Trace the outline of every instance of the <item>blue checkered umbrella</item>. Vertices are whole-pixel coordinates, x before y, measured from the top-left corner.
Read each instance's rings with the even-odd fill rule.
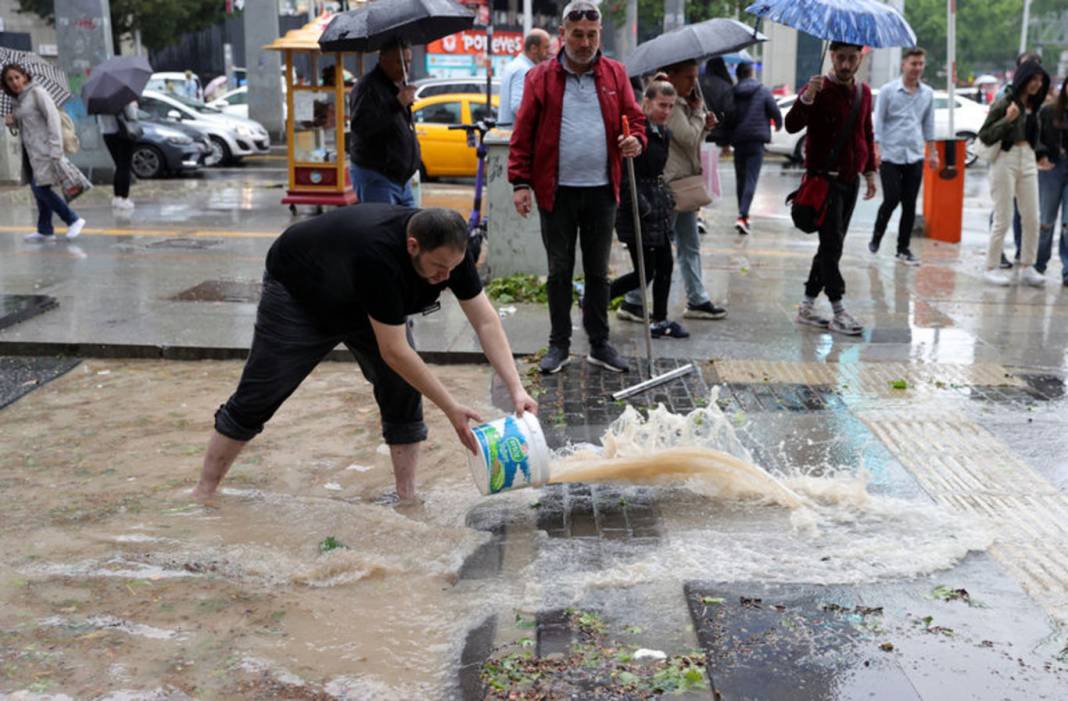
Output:
[[[898,11],[876,0],[762,0],[749,6],[746,11],[752,14],[793,28],[810,35],[828,41],[837,41],[878,48],[891,47],[909,47],[917,45],[915,33]]]

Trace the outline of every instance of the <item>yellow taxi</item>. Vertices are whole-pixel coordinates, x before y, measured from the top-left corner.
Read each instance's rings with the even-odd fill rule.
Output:
[[[453,93],[433,96],[418,100],[412,106],[413,119],[422,154],[422,175],[426,177],[475,177],[477,168],[476,148],[469,146],[466,131],[461,129],[449,130],[450,126],[474,123],[489,116],[495,116],[499,96],[492,96],[493,109],[488,115],[484,94],[466,93]]]

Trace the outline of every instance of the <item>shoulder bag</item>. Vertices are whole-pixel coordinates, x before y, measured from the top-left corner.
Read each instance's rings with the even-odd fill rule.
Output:
[[[796,228],[806,233],[816,233],[824,222],[827,213],[830,188],[831,169],[837,162],[838,156],[847,139],[851,137],[859,113],[863,95],[862,83],[857,82],[854,100],[848,116],[826,161],[827,165],[823,170],[807,169],[798,189],[788,195],[786,202],[791,208],[791,217]]]

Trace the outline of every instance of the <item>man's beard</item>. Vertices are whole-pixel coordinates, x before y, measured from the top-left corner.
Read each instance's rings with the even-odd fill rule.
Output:
[[[571,63],[577,66],[584,66],[589,64],[596,53],[596,50],[592,50],[589,55],[584,61],[576,57],[569,48],[565,46],[564,50],[566,56]]]

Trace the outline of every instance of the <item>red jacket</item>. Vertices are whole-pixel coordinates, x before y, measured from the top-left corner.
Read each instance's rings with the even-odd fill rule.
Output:
[[[818,92],[812,105],[806,105],[801,99],[808,87],[802,90],[785,119],[786,130],[790,133],[796,133],[807,126],[805,149],[805,165],[806,169],[838,171],[838,180],[845,182],[853,182],[858,174],[876,171],[873,141],[872,111],[872,95],[868,85],[862,83],[861,104],[853,130],[852,138],[847,138],[838,155],[838,163],[828,168],[826,160],[849,113],[855,93],[855,85],[844,85],[825,75],[824,88]]]
[[[562,56],[542,63],[527,72],[522,103],[516,115],[510,144],[508,179],[514,185],[531,185],[538,207],[548,211],[553,209],[559,169],[559,140],[566,73],[561,63]],[[622,64],[600,55],[592,67],[605,127],[611,184],[618,203],[621,178],[621,155],[617,141],[622,132],[622,115],[627,116],[632,134],[645,146],[645,117],[635,99],[634,92]]]

